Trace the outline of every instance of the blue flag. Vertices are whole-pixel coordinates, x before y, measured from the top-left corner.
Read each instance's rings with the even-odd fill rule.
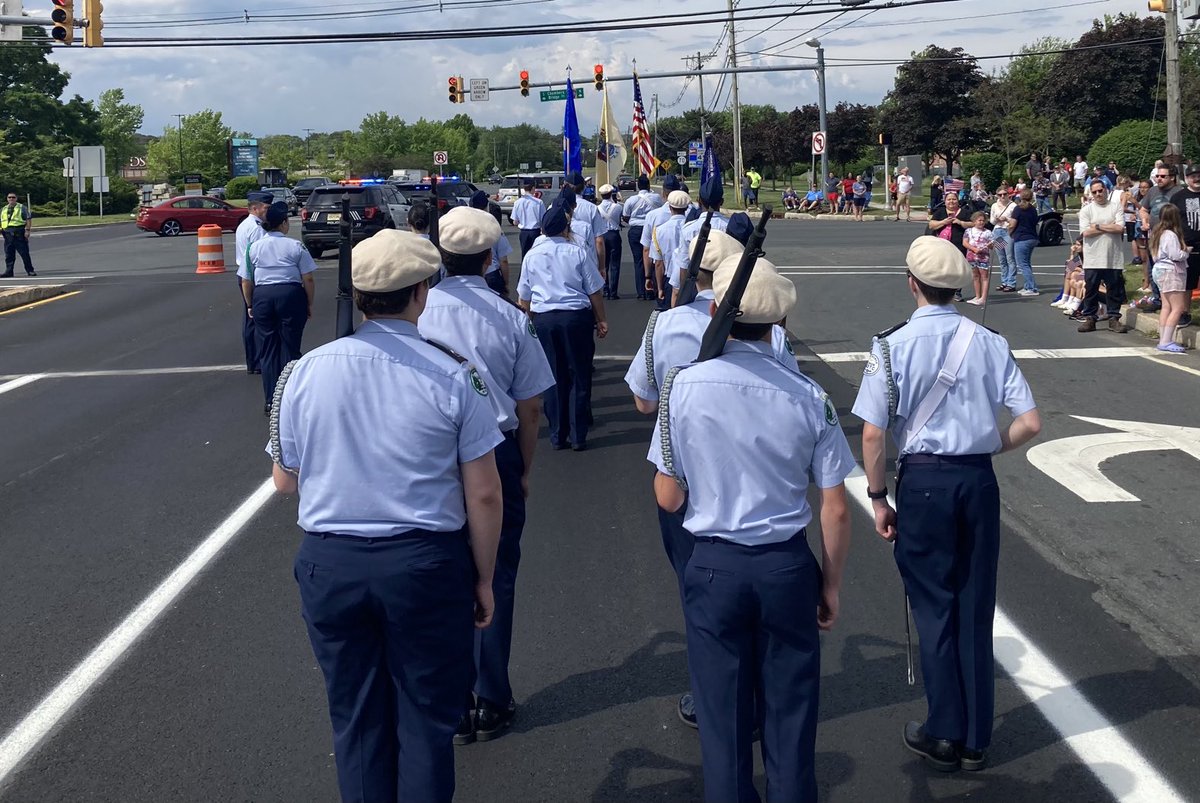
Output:
[[[719,161],[716,157],[711,135],[705,138],[705,150],[701,168],[700,183],[700,200],[710,208],[719,208],[723,202],[723,185]]]
[[[567,96],[563,130],[563,163],[564,175],[569,175],[574,172],[582,173],[581,140],[575,106],[575,98],[574,89],[569,76],[566,83]]]

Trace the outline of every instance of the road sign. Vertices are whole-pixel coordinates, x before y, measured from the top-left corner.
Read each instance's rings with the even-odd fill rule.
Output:
[[[528,171],[529,169],[529,164],[527,163],[520,163],[519,166],[519,170],[524,171]]]
[[[472,101],[488,101],[490,94],[489,79],[484,78],[480,79],[472,78],[470,81],[470,93]]]
[[[542,170],[543,165],[542,161],[536,161],[535,164],[535,168],[540,170],[541,168]]]
[[[824,153],[826,149],[826,131],[815,131],[812,135],[812,155],[820,155]]]
[[[442,151],[435,151],[433,155],[435,165],[444,165],[448,164],[448,152]]]
[[[676,152],[677,161],[682,163],[686,160],[688,156],[688,152],[685,150],[681,151]]]
[[[567,96],[566,89],[560,90],[547,90],[539,92],[540,100],[544,102],[566,100]],[[575,98],[584,98],[584,91],[582,87],[574,87]]]
[[[661,162],[661,167],[665,170],[670,170],[674,165],[671,159],[666,159]]]

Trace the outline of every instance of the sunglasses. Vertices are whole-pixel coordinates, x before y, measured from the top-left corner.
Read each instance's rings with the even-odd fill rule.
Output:
[[[1169,178],[1171,177],[1167,174],[1157,174],[1152,177],[1157,180],[1160,179],[1164,179],[1164,180]]]

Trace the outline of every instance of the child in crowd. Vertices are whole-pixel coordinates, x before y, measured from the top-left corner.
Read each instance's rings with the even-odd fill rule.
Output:
[[[966,302],[979,307],[985,304],[989,279],[990,263],[990,252],[993,246],[993,232],[987,229],[988,214],[984,212],[976,212],[971,217],[973,226],[964,232],[963,245],[966,249],[967,262],[971,265],[974,290],[974,298]]]
[[[1081,235],[1073,243],[1070,250],[1070,256],[1065,265],[1063,286],[1059,297],[1050,306],[1062,309],[1064,314],[1070,316],[1075,314],[1080,308],[1085,292],[1085,283],[1082,262],[1083,239]]]
[[[1187,308],[1189,301],[1185,287],[1188,258],[1192,248],[1183,244],[1182,216],[1178,208],[1170,203],[1163,205],[1159,223],[1151,233],[1149,253],[1154,255],[1152,275],[1161,292],[1162,306],[1160,313],[1160,340],[1156,350],[1171,353],[1183,353],[1186,348],[1174,341],[1175,330],[1180,318]]]

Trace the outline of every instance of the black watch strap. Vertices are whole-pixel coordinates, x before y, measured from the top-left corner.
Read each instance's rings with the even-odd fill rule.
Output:
[[[881,490],[877,491],[873,491],[868,487],[867,495],[870,500],[877,500],[886,499],[889,493],[886,486]]]

